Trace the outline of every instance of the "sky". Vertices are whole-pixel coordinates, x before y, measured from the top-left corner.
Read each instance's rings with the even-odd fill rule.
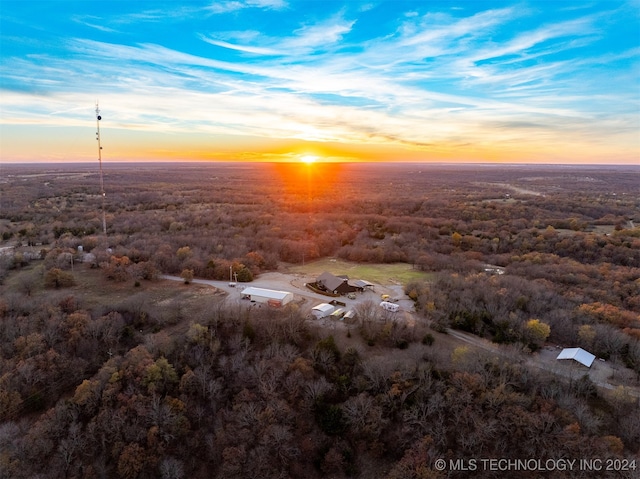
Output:
[[[87,162],[97,160],[96,105],[99,101],[102,161],[387,161],[585,164],[640,164],[640,0],[616,1],[424,1],[238,0],[198,1],[74,1],[0,0],[0,159],[4,162]]]

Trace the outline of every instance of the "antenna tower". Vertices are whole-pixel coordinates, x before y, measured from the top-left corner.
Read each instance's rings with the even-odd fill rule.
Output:
[[[102,205],[102,227],[105,237],[107,233],[106,226],[105,199],[104,183],[103,178],[102,159],[101,154],[102,148],[100,140],[100,120],[102,119],[97,100],[96,102],[96,116],[97,126],[96,139],[98,143],[98,156],[100,176],[101,197]]]

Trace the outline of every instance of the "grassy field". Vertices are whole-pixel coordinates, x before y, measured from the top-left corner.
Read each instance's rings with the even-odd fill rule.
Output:
[[[288,271],[292,273],[297,273],[315,277],[325,271],[328,271],[336,275],[348,275],[350,279],[362,279],[374,283],[384,285],[400,284],[404,285],[413,280],[427,280],[431,279],[432,275],[412,268],[412,265],[405,263],[381,264],[362,264],[349,262],[338,259],[325,258],[321,260],[310,262],[304,265],[291,266]]]
[[[108,310],[122,304],[134,304],[138,306],[153,307],[164,309],[173,308],[178,304],[182,310],[187,311],[200,303],[202,298],[213,298],[219,294],[211,287],[195,284],[185,285],[181,283],[165,281],[140,281],[140,286],[135,288],[133,279],[122,282],[107,281],[100,270],[91,269],[86,265],[77,265],[73,273],[76,284],[70,287],[57,289],[44,288],[42,277],[42,265],[36,263],[11,273],[0,290],[3,294],[24,293],[23,283],[28,282],[32,284],[30,300],[34,301],[43,300],[50,302],[52,298],[60,299],[70,295],[74,296],[81,308],[86,309],[102,308]]]

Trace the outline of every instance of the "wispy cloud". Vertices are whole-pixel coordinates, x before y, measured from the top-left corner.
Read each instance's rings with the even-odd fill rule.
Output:
[[[77,23],[94,29],[102,32],[111,33],[117,33],[118,30],[101,24],[101,18],[93,15],[71,15],[71,20]]]
[[[278,32],[257,29],[219,28],[192,32],[202,48],[171,48],[156,42],[109,42],[73,37],[64,44],[66,56],[42,53],[3,59],[3,84],[13,90],[2,95],[3,124],[29,124],[86,125],[86,113],[77,102],[93,102],[97,96],[109,111],[110,125],[140,131],[159,131],[177,134],[230,135],[354,144],[395,145],[406,150],[437,151],[495,147],[511,152],[523,145],[543,153],[563,145],[595,144],[599,153],[607,143],[615,152],[623,145],[639,147],[632,136],[638,126],[637,48],[584,53],[603,38],[602,16],[576,10],[573,17],[529,23],[524,21],[536,12],[519,6],[488,10],[464,16],[459,12],[418,12],[420,5],[414,6],[414,12],[406,12],[373,33],[349,7],[316,18],[304,17]],[[198,9],[214,16],[252,9],[279,11],[294,8],[283,1],[219,1]],[[598,67],[615,63],[636,63],[619,74],[629,82],[610,79],[616,85],[605,94],[598,84],[608,73]],[[102,29],[99,17],[76,15],[74,21],[105,33],[116,33],[112,22]],[[126,22],[158,22],[168,12],[148,11],[126,17]],[[181,10],[184,19],[194,14],[193,7]]]
[[[329,50],[333,51],[346,34],[350,32],[356,20],[347,20],[338,14],[319,23],[301,25],[288,35],[275,37],[264,35],[254,31],[246,32],[218,32],[217,37],[212,35],[198,35],[202,40],[213,45],[242,52],[263,55],[272,55],[285,56],[298,61],[305,59],[305,55],[311,54],[315,57],[320,54],[325,53]],[[245,42],[252,42],[252,45]]]
[[[206,9],[215,14],[227,13],[249,8],[268,9],[282,9],[287,7],[287,2],[283,0],[223,0],[212,2]]]
[[[355,23],[355,20],[346,20],[337,15],[319,23],[305,25],[294,31],[294,35],[282,41],[281,47],[299,54],[324,50],[329,46],[336,44],[349,32]]]
[[[279,55],[283,54],[280,51],[269,48],[249,46],[245,45],[236,44],[208,37],[204,35],[200,34],[199,37],[204,41],[212,45],[237,51],[247,53],[258,55]]]

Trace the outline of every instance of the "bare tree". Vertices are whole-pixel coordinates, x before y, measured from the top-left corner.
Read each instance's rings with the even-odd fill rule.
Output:
[[[185,476],[183,462],[173,457],[165,457],[161,462],[159,466],[160,475],[162,479],[181,479]]]

